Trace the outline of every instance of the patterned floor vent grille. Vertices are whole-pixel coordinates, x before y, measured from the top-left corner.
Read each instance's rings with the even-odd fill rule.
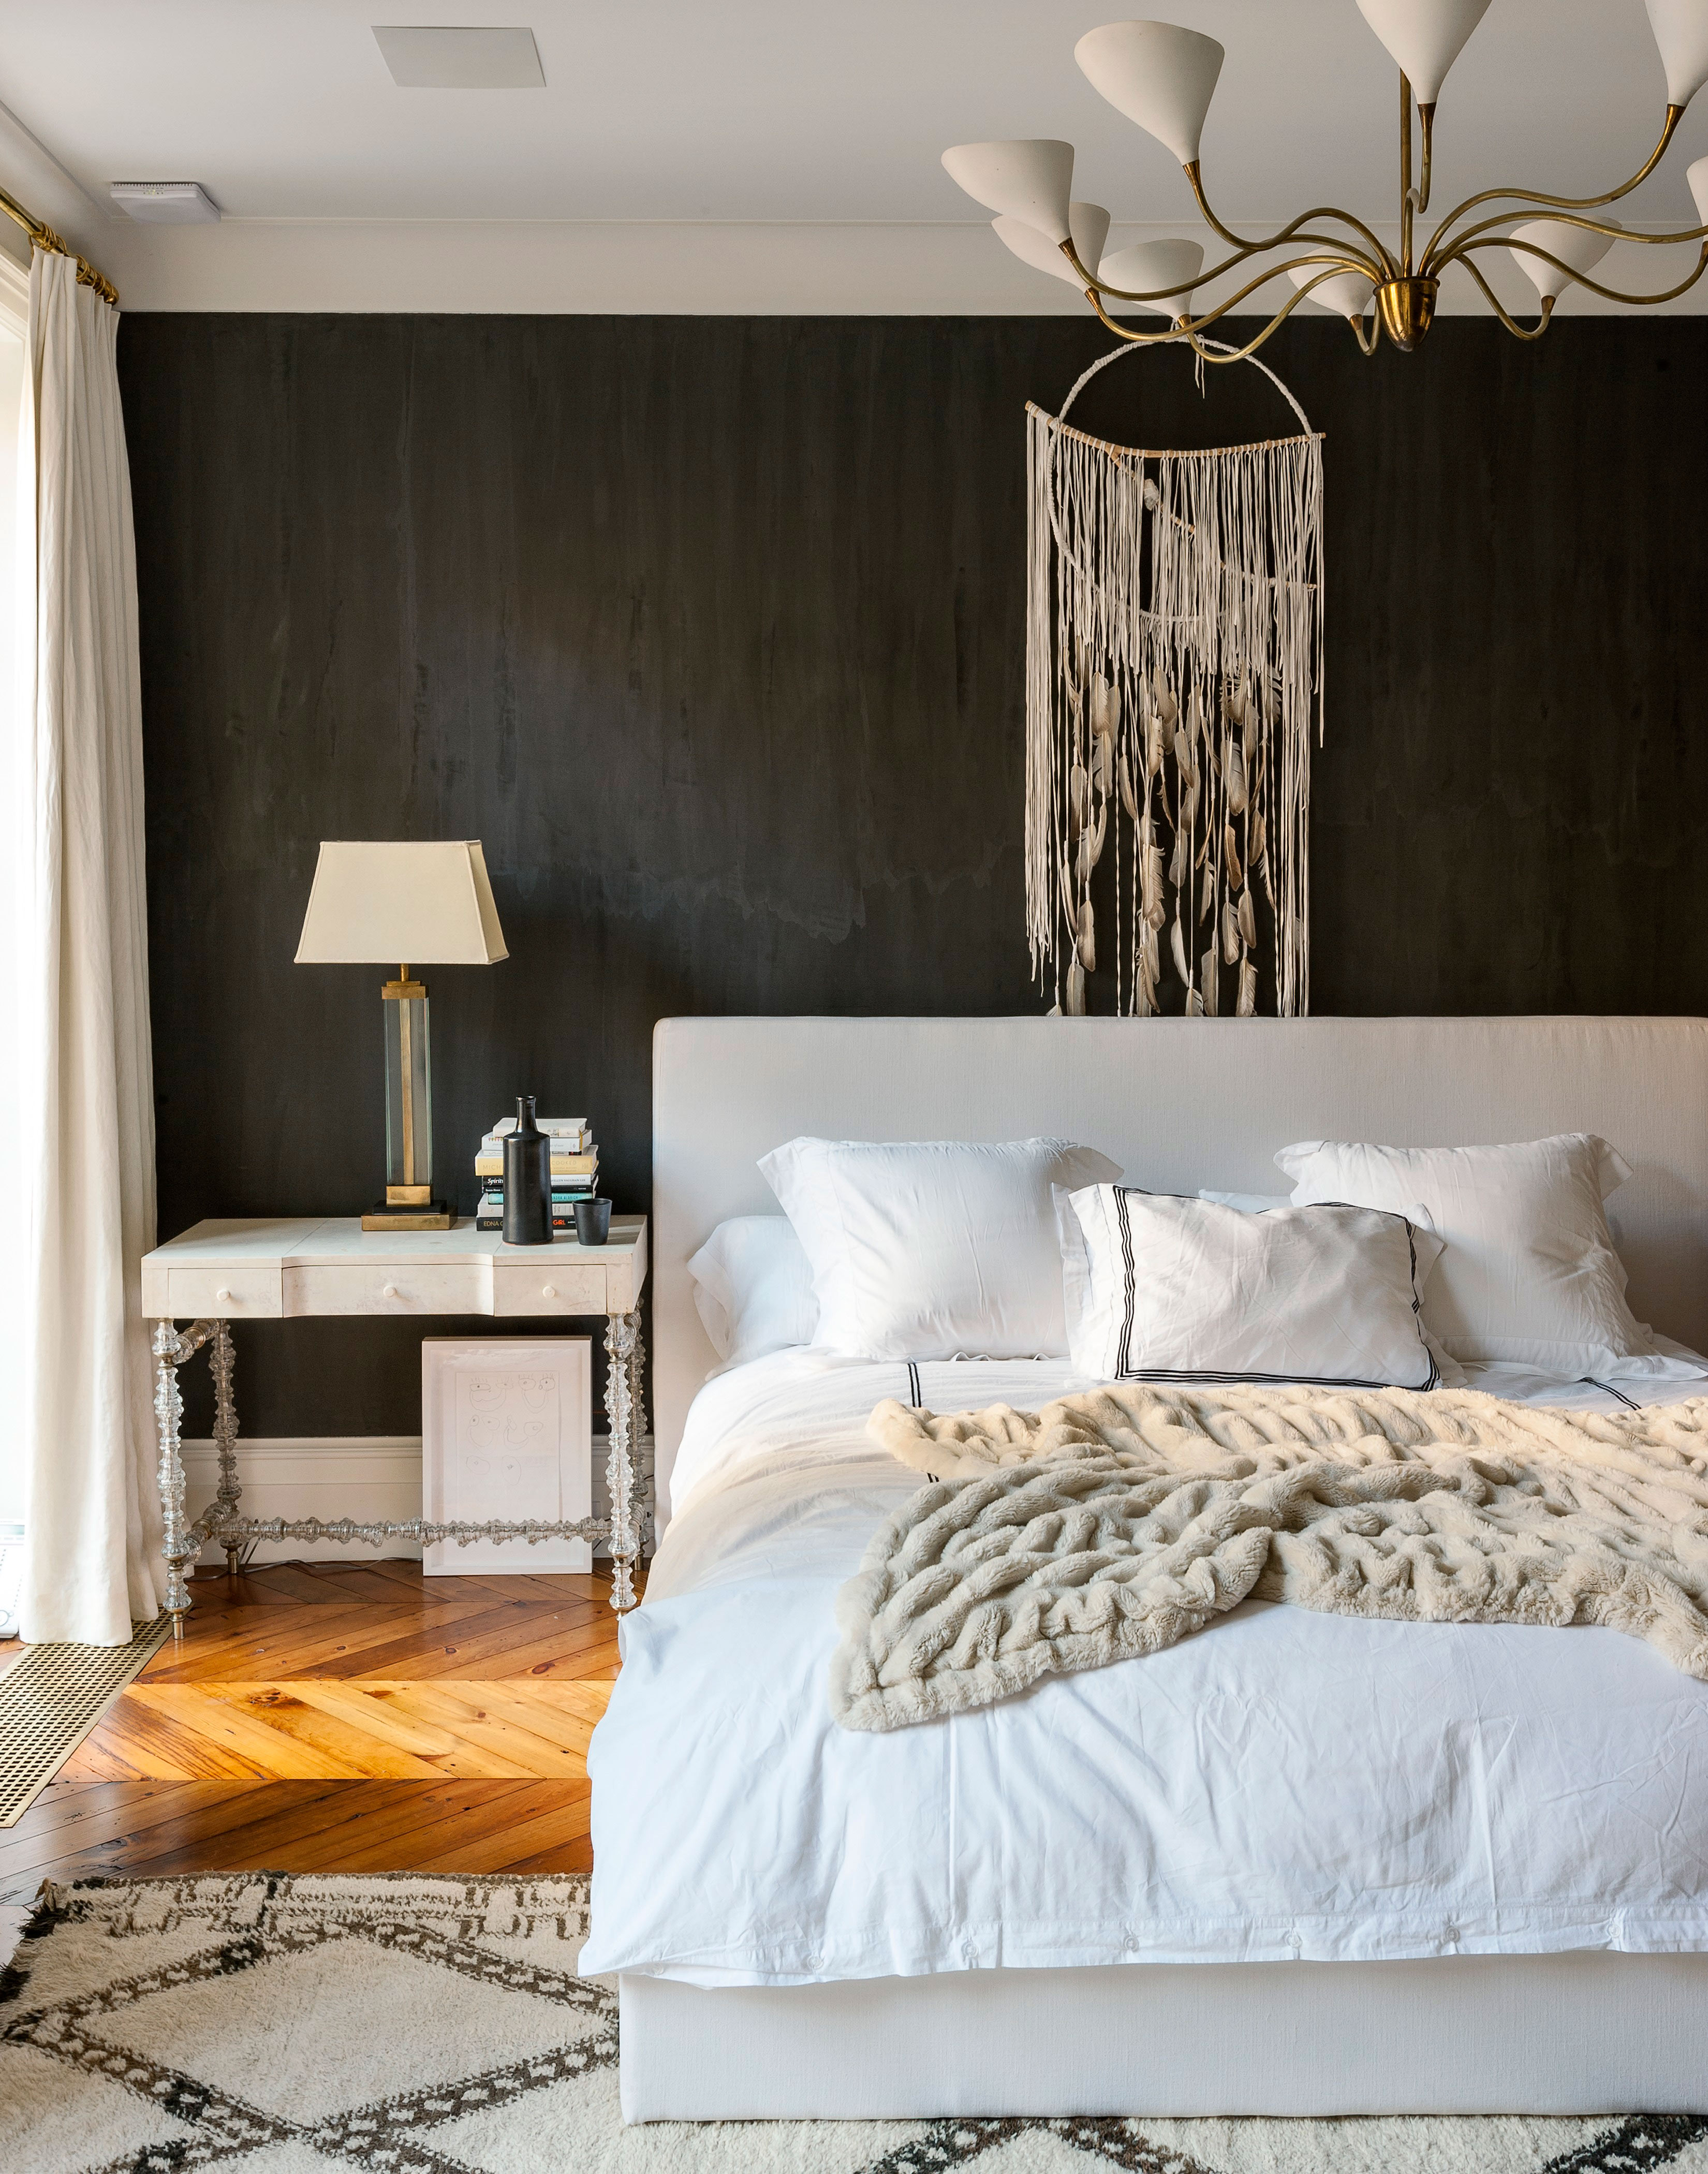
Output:
[[[128,1645],[118,1647],[45,1643],[27,1646],[0,1679],[0,1828],[13,1826],[121,1692],[171,1633],[171,1619],[165,1614],[139,1630]]]

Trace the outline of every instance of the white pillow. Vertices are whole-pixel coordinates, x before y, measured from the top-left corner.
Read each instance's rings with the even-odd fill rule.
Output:
[[[721,1223],[686,1266],[695,1284],[695,1303],[710,1340],[730,1368],[781,1349],[813,1344],[819,1313],[808,1263],[793,1227],[784,1214],[734,1217]]]
[[[1063,1356],[1068,1349],[1051,1186],[1075,1188],[1120,1176],[1120,1166],[1093,1150],[1062,1140],[1042,1138],[998,1144],[928,1142],[878,1144],[801,1138],[775,1149],[759,1163],[798,1235],[809,1262],[819,1311],[816,1343],[839,1353],[875,1359]]]
[[[1420,1297],[1445,1244],[1435,1232],[1430,1211],[1420,1203],[1407,1203],[1402,1211],[1418,1235],[1417,1288]],[[1200,1200],[1218,1203],[1249,1214],[1266,1213],[1293,1205],[1292,1195],[1263,1195],[1201,1188],[1197,1196]],[[1461,1366],[1430,1329],[1425,1306],[1423,1322],[1425,1341],[1435,1361],[1441,1385],[1454,1387],[1464,1386],[1467,1379]],[[1076,1311],[1073,1287],[1064,1249],[1064,1290],[1070,1328],[1070,1344]]]
[[[1072,1347],[1075,1371],[1101,1379],[1273,1382],[1347,1387],[1435,1387],[1441,1376],[1420,1323],[1422,1281],[1441,1252],[1440,1241],[1397,1214],[1348,1206],[1278,1209],[1255,1214],[1218,1203],[1104,1185],[1074,1192],[1069,1204],[1084,1235],[1089,1292]]]
[[[1367,1144],[1307,1142],[1284,1148],[1274,1160],[1295,1181],[1295,1203],[1338,1201],[1403,1213],[1408,1203],[1421,1203],[1447,1249],[1424,1300],[1426,1325],[1457,1360],[1521,1362],[1560,1378],[1581,1378],[1656,1352],[1650,1333],[1635,1320],[1625,1301],[1626,1273],[1612,1244],[1603,1203],[1631,1172],[1622,1157],[1601,1138],[1580,1133],[1511,1145],[1418,1150]]]

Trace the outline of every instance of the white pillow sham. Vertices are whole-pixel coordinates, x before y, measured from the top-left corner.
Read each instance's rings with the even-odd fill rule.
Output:
[[[695,1304],[710,1340],[727,1368],[783,1349],[813,1343],[819,1314],[808,1262],[795,1230],[784,1214],[733,1217],[720,1224],[686,1266],[694,1283]]]
[[[1084,1237],[1084,1306],[1072,1327],[1074,1370],[1100,1379],[1273,1382],[1343,1387],[1435,1387],[1442,1375],[1421,1326],[1420,1291],[1442,1248],[1439,1239],[1396,1214],[1347,1206],[1274,1209],[1255,1214],[1217,1203],[1104,1185],[1074,1192],[1068,1203]],[[1064,1282],[1071,1291],[1076,1277],[1064,1250]]]
[[[876,1359],[1062,1357],[1068,1348],[1051,1186],[1070,1189],[1119,1178],[1120,1166],[1092,1149],[1051,1138],[992,1144],[932,1142],[873,1144],[798,1138],[770,1152],[759,1164],[799,1237],[809,1263],[819,1312],[815,1342],[841,1355]]]
[[[1633,1360],[1653,1360],[1644,1372],[1673,1371],[1625,1303],[1626,1275],[1608,1231],[1603,1201],[1630,1175],[1629,1165],[1599,1136],[1577,1133],[1510,1145],[1428,1149],[1322,1141],[1296,1144],[1278,1152],[1274,1160],[1294,1181],[1295,1205],[1334,1201],[1404,1213],[1409,1203],[1420,1203],[1447,1249],[1424,1300],[1425,1324],[1446,1350],[1459,1360],[1522,1363],[1560,1378],[1583,1378],[1608,1371],[1631,1371]]]
[[[1445,1245],[1435,1232],[1430,1211],[1419,1203],[1407,1203],[1402,1211],[1418,1235],[1417,1288],[1420,1297]],[[1264,1195],[1202,1188],[1197,1198],[1251,1214],[1265,1213],[1294,1205],[1291,1194]],[[1437,1366],[1440,1385],[1451,1387],[1465,1386],[1467,1378],[1461,1366],[1430,1329],[1425,1306],[1424,1317],[1424,1336]],[[1064,1266],[1064,1295],[1068,1295],[1070,1329],[1075,1313]]]

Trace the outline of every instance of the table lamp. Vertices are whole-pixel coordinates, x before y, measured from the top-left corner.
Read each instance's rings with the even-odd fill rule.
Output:
[[[507,956],[479,841],[322,841],[295,960],[297,963],[400,963],[397,979],[381,984],[386,1053],[386,1173],[384,1202],[361,1217],[363,1230],[447,1230],[453,1220],[449,1204],[432,1195],[431,1109],[427,988],[411,971],[422,964],[489,965]]]

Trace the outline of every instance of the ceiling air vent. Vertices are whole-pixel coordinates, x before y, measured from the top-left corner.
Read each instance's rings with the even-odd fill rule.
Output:
[[[213,223],[220,220],[220,209],[197,182],[184,181],[112,181],[109,192],[113,203],[132,219],[143,223],[164,224]]]
[[[544,78],[533,32],[527,27],[382,26],[371,26],[382,56],[395,83],[400,87],[458,89],[491,89],[544,87]]]

